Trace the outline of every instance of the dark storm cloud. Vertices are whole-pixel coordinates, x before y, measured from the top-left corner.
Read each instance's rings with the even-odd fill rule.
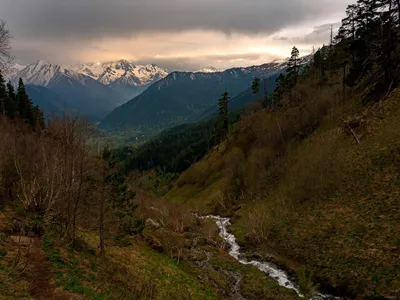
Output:
[[[336,10],[338,6],[342,9],[342,5],[336,5],[343,0],[336,1],[322,0],[317,1],[309,0],[112,0],[0,0],[0,10],[4,15],[0,17],[7,19],[12,23],[13,29],[19,36],[42,38],[48,40],[67,38],[97,39],[110,36],[117,37],[124,37],[149,32],[174,32],[191,29],[202,29],[213,30],[229,34],[234,32],[252,35],[262,33],[267,34],[272,33],[284,27],[291,26],[329,14]]]

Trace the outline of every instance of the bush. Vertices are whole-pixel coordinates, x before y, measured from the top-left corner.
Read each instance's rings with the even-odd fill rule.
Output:
[[[19,207],[16,208],[16,213],[17,215],[22,217],[26,215],[26,212],[24,208],[19,206]]]
[[[314,276],[312,271],[308,271],[304,266],[303,268],[301,268],[298,274],[299,283],[299,287],[300,293],[301,293],[308,298],[313,296],[317,294],[318,293],[319,285],[314,283]]]
[[[43,235],[45,231],[44,228],[44,224],[43,217],[38,215],[32,215],[34,216],[29,216],[25,221],[24,226],[24,230],[26,234],[35,234],[33,235],[39,236]]]

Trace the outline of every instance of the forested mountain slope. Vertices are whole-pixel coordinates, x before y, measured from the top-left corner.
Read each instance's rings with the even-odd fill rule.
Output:
[[[165,78],[153,84],[142,94],[123,105],[117,108],[100,123],[100,126],[105,129],[112,130],[121,129],[138,126],[156,126],[164,128],[168,128],[188,122],[193,122],[199,119],[205,111],[215,105],[220,95],[227,90],[232,98],[249,88],[254,77],[268,78],[283,71],[286,67],[286,63],[271,63],[263,65],[245,68],[236,68],[227,70],[223,72],[209,73],[175,72],[171,73]]]

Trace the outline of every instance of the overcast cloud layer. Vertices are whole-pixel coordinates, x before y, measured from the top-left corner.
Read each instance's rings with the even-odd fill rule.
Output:
[[[58,63],[68,63],[125,58],[140,62],[155,62],[173,69],[192,69],[209,65],[225,68],[236,65],[247,65],[264,62],[276,57],[286,57],[295,43],[301,50],[310,52],[313,45],[318,46],[328,40],[330,23],[337,23],[343,15],[349,0],[149,0],[0,0],[0,17],[8,21],[9,27],[15,37],[14,50],[19,62],[28,63],[38,59],[43,59]]]

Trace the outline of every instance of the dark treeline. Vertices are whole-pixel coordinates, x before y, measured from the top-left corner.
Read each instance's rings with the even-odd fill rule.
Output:
[[[43,113],[38,106],[34,106],[25,89],[25,87],[22,79],[19,80],[18,87],[16,93],[11,81],[6,84],[1,72],[0,70],[0,113],[5,116],[11,119],[21,119],[27,124],[33,128],[39,127],[44,128],[45,124],[44,121],[44,117]]]
[[[125,161],[125,165],[126,171],[138,170],[143,171],[152,169],[156,169],[161,172],[180,173],[202,158],[210,149],[221,141],[221,134],[223,123],[222,125],[219,118],[194,124],[187,124],[176,127],[166,131],[150,141],[135,149],[127,146],[116,150],[120,159]]]

